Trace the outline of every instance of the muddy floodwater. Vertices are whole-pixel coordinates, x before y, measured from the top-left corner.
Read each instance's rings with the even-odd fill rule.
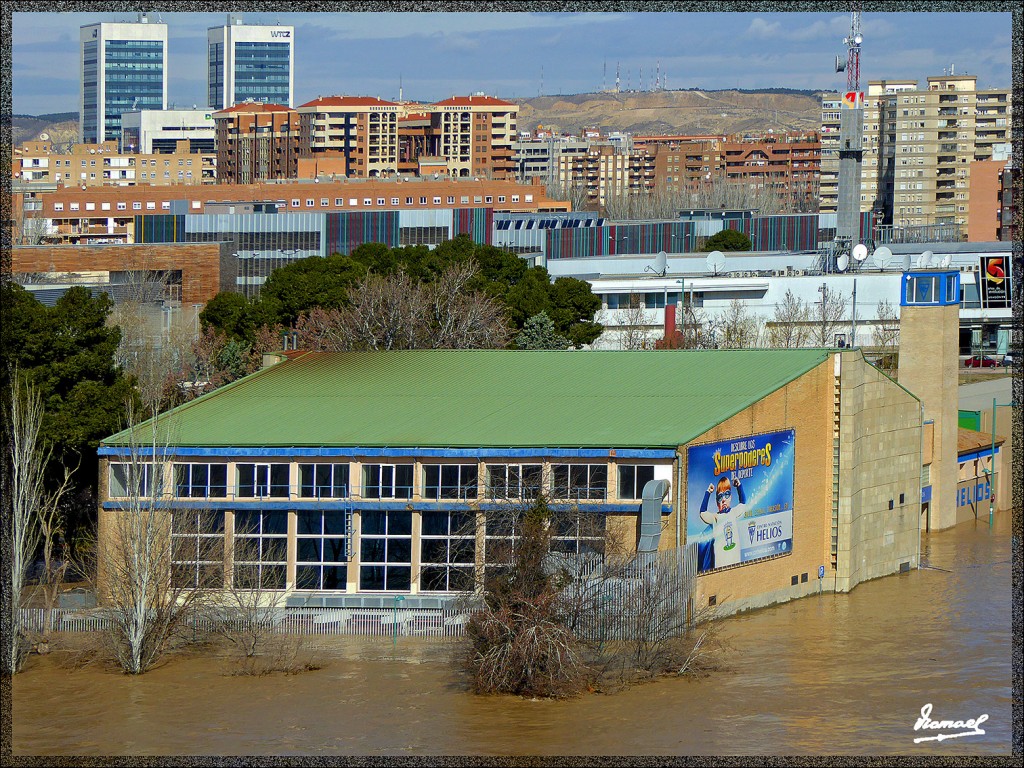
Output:
[[[565,702],[468,695],[448,662],[450,642],[400,638],[396,649],[388,639],[341,638],[324,659],[323,669],[293,676],[225,677],[221,662],[208,658],[177,659],[136,679],[94,668],[69,671],[53,656],[31,658],[26,670],[13,680],[13,750],[15,755],[504,755],[1011,754],[1011,540],[1009,515],[1003,514],[990,531],[986,520],[922,537],[922,569],[861,584],[849,595],[825,594],[727,619],[724,629],[730,645],[723,671],[703,680],[664,679],[614,695],[590,695]],[[980,733],[915,744],[913,739],[942,732],[913,729],[923,707],[931,703],[932,720],[984,719]]]

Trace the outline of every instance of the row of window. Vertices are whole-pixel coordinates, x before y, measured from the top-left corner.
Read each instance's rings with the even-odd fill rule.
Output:
[[[292,498],[291,463],[235,463],[233,482],[229,484],[229,465],[225,463],[173,463],[171,496],[178,498],[229,498],[229,487],[236,498]],[[414,487],[414,465],[410,463],[382,464],[363,464],[361,468],[362,491],[352,487],[349,463],[299,463],[294,497],[316,499],[359,497],[365,499],[412,499]],[[605,500],[608,496],[608,469],[606,464],[566,464],[551,464],[548,489],[552,499]],[[425,499],[473,500],[479,498],[479,464],[423,464],[421,468],[420,494]],[[543,464],[486,464],[484,497],[495,499],[535,498],[545,487]],[[111,463],[109,470],[109,498],[163,496],[163,489],[157,477],[162,466],[148,463]],[[618,481],[615,491],[617,499],[640,500],[645,483],[654,479],[654,465],[622,464],[617,467]]]
[[[493,204],[494,196],[488,195],[482,196],[472,196],[472,202],[476,204]],[[376,197],[376,206],[388,206],[388,198],[382,197]],[[334,207],[344,207],[346,203],[346,198],[339,198],[334,199]],[[302,207],[302,199],[295,198],[291,200],[290,207],[296,208]],[[319,207],[330,207],[330,198],[319,198]],[[390,197],[390,206],[397,206],[401,204],[402,197]],[[404,201],[407,206],[416,204],[417,197],[407,196]],[[308,197],[305,201],[305,207],[310,208],[316,206],[316,200]],[[362,198],[363,206],[374,206],[374,198]],[[347,206],[359,206],[359,198],[348,198]],[[424,196],[418,196],[419,205],[426,205],[431,198]],[[456,204],[456,196],[448,196],[444,199],[448,205]],[[433,205],[442,205],[442,196],[432,196]],[[460,196],[459,204],[470,204],[470,196]],[[520,200],[520,195],[511,195],[511,202],[516,203]],[[506,203],[506,196],[497,196],[497,203]],[[525,202],[533,202],[533,195],[525,195]]]
[[[522,516],[512,513],[478,519],[475,514],[461,511],[432,511],[364,510],[359,513],[359,536],[355,536],[352,516],[341,511],[233,511],[233,536],[226,536],[226,513],[177,510],[171,513],[172,560],[176,582],[200,587],[279,590],[287,588],[289,514],[295,516],[294,557],[296,590],[346,590],[348,582],[348,562],[357,558],[359,591],[411,591],[415,564],[417,592],[467,591],[473,589],[480,567],[497,570],[507,565],[518,541]],[[605,519],[598,515],[575,512],[555,514],[550,521],[553,550],[564,553],[602,552],[605,535]],[[413,535],[413,515],[420,516],[419,535]],[[224,567],[230,552],[230,570]]]

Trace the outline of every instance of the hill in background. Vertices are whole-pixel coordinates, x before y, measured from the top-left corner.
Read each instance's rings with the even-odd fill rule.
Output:
[[[521,131],[534,130],[539,126],[562,133],[579,135],[584,128],[600,127],[607,132],[616,131],[638,134],[727,134],[766,131],[770,128],[777,132],[811,130],[820,128],[821,92],[783,89],[766,89],[755,91],[728,90],[724,91],[689,90],[630,92],[610,92],[549,96],[517,100],[520,105],[518,125]],[[62,147],[77,141],[77,112],[66,112],[38,116],[14,115],[12,121],[12,136],[15,147],[46,134],[49,140]]]

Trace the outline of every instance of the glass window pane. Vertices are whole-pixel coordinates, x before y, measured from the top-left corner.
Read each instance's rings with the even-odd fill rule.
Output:
[[[384,572],[385,570],[383,566],[362,566],[360,569],[360,589],[365,590],[384,590]]]
[[[377,534],[381,535],[385,534],[386,530],[385,526],[386,522],[385,512],[380,510],[364,510],[361,514],[361,526],[362,534],[367,535]]]
[[[448,569],[442,566],[428,566],[421,569],[421,589],[425,591],[447,591],[447,573]]]
[[[389,539],[387,546],[387,562],[394,562],[407,563],[411,562],[411,539],[400,538],[402,539]]]
[[[341,538],[327,538],[323,540],[323,562],[333,562],[338,563],[347,561],[346,546],[347,539]]]
[[[346,589],[347,583],[347,566],[323,566],[323,583],[322,588],[326,590],[342,590]]]
[[[363,538],[360,543],[360,561],[368,563],[379,563],[384,562],[385,548],[385,539]]]
[[[319,583],[320,577],[320,568],[316,566],[305,566],[299,565],[296,569],[296,589],[318,589],[320,585]]]
[[[335,511],[327,511],[323,513],[324,529],[325,535],[349,535],[346,513]]]
[[[307,498],[315,496],[314,489],[314,465],[307,464],[303,464],[299,466],[300,472],[300,484],[299,488],[300,496]]]
[[[321,562],[321,539],[298,538],[297,541],[297,561],[304,562]]]
[[[421,514],[422,520],[422,534],[426,536],[445,535],[448,533],[448,513],[441,511],[426,511]]]
[[[403,567],[389,567],[387,574],[387,590],[393,590],[408,591],[411,587],[411,569],[408,565]]]
[[[288,511],[274,511],[263,512],[263,531],[264,535],[272,534],[273,535],[287,535],[287,527]]]
[[[447,539],[424,539],[421,543],[421,561],[425,563],[443,563],[447,562],[448,552]]]
[[[397,498],[411,498],[412,494],[413,478],[413,465],[400,465],[395,468],[395,491],[394,496]]]
[[[323,518],[323,513],[313,510],[301,510],[296,512],[297,520],[297,533],[300,535],[321,535],[321,522]]]
[[[227,494],[227,464],[214,464],[209,466],[209,483],[210,483],[209,496],[216,498],[226,498]]]
[[[388,513],[388,535],[410,535],[411,531],[412,513],[410,512],[395,511]]]

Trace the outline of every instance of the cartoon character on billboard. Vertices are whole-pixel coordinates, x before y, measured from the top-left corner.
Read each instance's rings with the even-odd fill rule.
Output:
[[[742,551],[741,519],[745,516],[747,510],[743,488],[738,477],[733,473],[732,480],[727,476],[721,477],[716,485],[711,482],[705,492],[699,512],[701,520],[713,528],[713,537],[709,551],[706,551],[702,560],[701,571],[740,563]],[[718,512],[709,511],[708,506],[713,493],[715,497]],[[733,487],[739,503],[733,505]],[[707,564],[708,554],[713,554],[713,562]]]

